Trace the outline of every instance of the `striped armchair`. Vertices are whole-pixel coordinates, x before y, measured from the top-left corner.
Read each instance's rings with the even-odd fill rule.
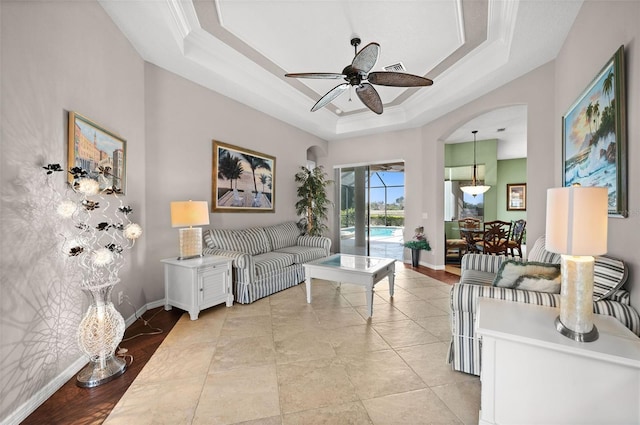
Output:
[[[524,261],[518,258],[477,254],[468,254],[463,257],[461,267],[462,271],[460,282],[451,288],[451,317],[452,337],[449,353],[449,360],[454,370],[476,375],[480,375],[481,366],[480,351],[481,342],[475,333],[475,320],[479,296],[544,306],[559,307],[560,295],[556,294],[491,286],[502,262],[506,260]],[[613,316],[633,332],[640,337],[640,317],[637,312],[630,304],[629,293],[622,288],[627,278],[627,268],[623,261],[604,256],[595,258],[594,273],[594,313]],[[560,262],[560,255],[546,251],[544,237],[540,237],[536,242],[528,257],[528,261],[546,262],[556,264]]]
[[[236,230],[218,229],[210,229],[205,232],[204,239],[206,248],[202,251],[206,254],[226,256],[233,259],[232,266],[234,299],[240,303],[246,304],[296,285],[305,280],[303,265],[306,262],[330,255],[331,239],[324,237],[302,236],[295,222],[288,222],[277,225]]]

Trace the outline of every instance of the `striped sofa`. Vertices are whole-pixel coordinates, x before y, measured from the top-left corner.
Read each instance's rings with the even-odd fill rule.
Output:
[[[206,254],[226,256],[232,258],[233,288],[235,302],[247,304],[298,284],[305,280],[303,263],[330,255],[331,240],[325,237],[303,236],[294,221],[276,225],[235,230],[217,229],[208,229],[204,234],[205,247],[203,251]]]
[[[545,306],[559,307],[560,295],[492,286],[493,280],[504,260],[525,261],[517,258],[477,254],[467,254],[462,258],[460,282],[454,285],[451,290],[451,317],[452,337],[448,359],[454,370],[480,376],[481,365],[480,352],[481,342],[475,333],[475,321],[478,298],[485,297]],[[629,293],[622,288],[627,278],[627,267],[623,261],[604,256],[595,258],[594,273],[594,313],[613,316],[633,332],[640,337],[640,315],[630,304]],[[544,236],[537,240],[529,254],[527,261],[533,261],[559,264],[560,255],[546,251]]]

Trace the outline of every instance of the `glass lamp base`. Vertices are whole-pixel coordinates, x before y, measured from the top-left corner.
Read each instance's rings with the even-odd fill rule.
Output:
[[[118,357],[110,356],[105,359],[99,359],[95,361],[90,361],[78,374],[76,378],[76,383],[78,387],[89,388],[99,386],[112,380],[123,374],[127,368],[126,361]]]
[[[599,335],[597,328],[594,323],[591,331],[585,333],[579,332],[574,331],[565,326],[561,321],[560,317],[558,316],[555,321],[555,325],[557,330],[563,335],[569,338],[579,342],[592,342],[598,339]]]

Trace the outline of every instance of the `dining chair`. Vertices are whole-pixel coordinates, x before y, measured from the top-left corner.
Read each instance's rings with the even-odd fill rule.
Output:
[[[481,226],[481,222],[480,219],[472,217],[466,217],[458,220],[458,226],[460,230],[460,235],[463,240],[465,236],[461,233],[465,230],[480,230]]]
[[[466,232],[467,230],[476,231],[480,231],[480,219],[472,217],[468,217],[458,220],[458,227],[460,234],[460,238],[456,239],[445,239],[447,257],[450,257],[450,254],[457,254],[459,261],[466,252],[476,252],[474,244],[469,242]],[[474,238],[471,240],[478,240],[478,233],[474,233],[470,236]]]
[[[512,257],[515,257],[515,251],[517,251],[517,255],[522,258],[523,257],[522,250],[522,242],[525,232],[526,220],[520,219],[513,222],[511,234],[507,243],[507,245],[509,252]]]
[[[481,241],[476,242],[475,246],[478,251],[485,254],[506,255],[508,250],[507,245],[511,231],[511,222],[508,222],[497,220],[484,223],[483,237]]]
[[[478,229],[465,229],[460,231],[465,241],[466,247],[466,252],[471,253],[478,253],[480,252],[476,244],[482,241],[483,231]]]

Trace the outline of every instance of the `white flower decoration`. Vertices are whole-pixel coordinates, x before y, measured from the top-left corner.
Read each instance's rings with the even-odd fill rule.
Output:
[[[100,189],[99,187],[99,183],[95,180],[88,178],[81,178],[78,183],[78,191],[86,195],[94,195],[98,194]]]
[[[109,249],[105,248],[100,248],[92,253],[92,259],[93,263],[97,266],[105,266],[113,262],[113,253]]]
[[[142,230],[141,226],[135,223],[130,223],[124,228],[123,233],[124,237],[131,240],[135,240],[139,238],[142,234]]]
[[[76,203],[70,200],[63,200],[58,206],[56,212],[57,210],[58,216],[59,215],[64,218],[68,218],[72,217],[75,212],[77,208],[77,207]]]

